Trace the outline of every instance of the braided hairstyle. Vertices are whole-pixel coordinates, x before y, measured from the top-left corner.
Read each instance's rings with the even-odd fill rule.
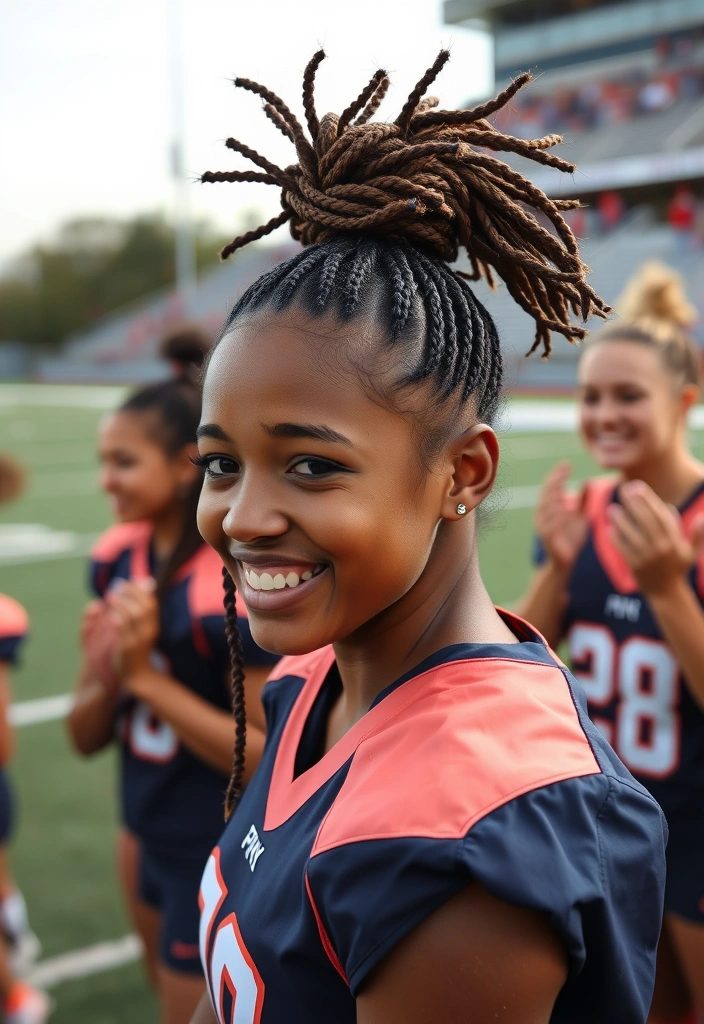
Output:
[[[553,200],[493,153],[510,152],[569,173],[576,168],[548,151],[562,139],[557,134],[527,141],[502,134],[486,119],[507,103],[532,76],[523,74],[495,99],[469,110],[437,110],[438,99],[424,96],[450,56],[443,50],[412,91],[394,122],[371,122],[388,89],[389,77],[381,68],[343,113],[319,116],[314,101],[315,75],[325,55],[320,49],[306,66],[303,81],[303,104],[308,134],[284,101],[266,87],[243,77],[234,79],[235,86],[260,96],[266,116],[294,144],[298,162],[282,169],[235,138],[226,139],[227,148],[249,159],[258,169],[203,173],[202,182],[260,182],[280,187],[282,212],[260,227],[238,236],[221,250],[223,259],[286,223],[304,250],[254,282],[235,305],[220,335],[221,339],[236,322],[267,308],[278,312],[296,304],[314,318],[332,311],[342,322],[364,317],[381,327],[388,346],[403,346],[404,375],[394,386],[394,392],[426,380],[438,393],[429,417],[452,402],[454,412],[471,398],[475,415],[490,423],[500,399],[503,361],[493,320],[466,282],[483,278],[494,288],[496,271],[517,303],[533,317],[537,328],[531,352],[542,347],[544,358],[550,354],[552,331],[573,341],[585,338],[585,328],[570,321],[572,317],[606,316],[610,311],[588,283],[575,239],[561,212],[579,206],[578,200]],[[234,771],[228,792],[227,809],[230,814],[242,790],[245,732],[241,650],[237,638],[233,580],[226,573],[226,614],[233,669],[234,705],[237,722]],[[447,433],[447,423],[433,430],[425,422],[420,436],[422,457]],[[463,248],[469,260],[470,273],[451,268]]]

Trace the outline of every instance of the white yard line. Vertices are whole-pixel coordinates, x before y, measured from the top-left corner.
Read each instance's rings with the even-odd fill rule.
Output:
[[[15,702],[10,706],[8,715],[11,726],[19,727],[53,721],[64,718],[68,712],[71,705],[72,694],[63,694],[44,698]]]
[[[66,981],[80,979],[134,962],[142,955],[142,945],[137,935],[129,934],[118,940],[100,942],[96,944],[43,960],[36,964],[29,974],[27,980],[32,984],[45,989],[54,987]]]
[[[6,384],[0,386],[0,406],[5,407],[11,406],[18,407],[37,406],[100,409],[113,409],[126,393],[127,388],[114,386],[76,385]]]

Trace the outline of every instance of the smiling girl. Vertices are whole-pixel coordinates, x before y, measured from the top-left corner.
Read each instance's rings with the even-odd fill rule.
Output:
[[[181,335],[178,352],[184,372],[174,380],[148,386],[132,395],[100,425],[101,484],[111,499],[117,523],[100,538],[93,551],[90,574],[97,597],[86,609],[82,634],[84,660],[68,725],[74,744],[83,755],[92,755],[114,740],[119,742],[121,807],[124,826],[119,840],[120,866],[131,915],[144,944],[145,957],[160,998],[163,1024],[187,1023],[205,987],[198,955],[198,889],[203,867],[222,827],[223,806],[234,741],[230,689],[230,665],[222,604],[222,566],[198,533],[195,513],[203,474],[191,463],[200,411],[200,391],[187,367],[203,353],[193,338],[190,357]],[[259,688],[276,659],[253,644],[241,604],[238,623],[244,639],[243,674],[250,697],[248,776],[259,758],[264,741]]]
[[[478,570],[475,510],[493,487],[500,452],[491,422],[501,390],[501,354],[494,323],[450,263],[465,245],[476,277],[497,267],[512,293],[537,321],[536,343],[549,347],[549,332],[582,335],[569,321],[568,304],[586,314],[603,307],[590,288],[560,207],[482,148],[519,151],[544,163],[568,166],[545,152],[556,138],[529,143],[504,137],[483,120],[512,96],[525,77],[495,101],[473,111],[433,111],[436,101],[421,99],[449,55],[441,53],[392,124],[369,122],[389,84],[382,70],[342,115],[318,118],[312,97],[319,52],[304,73],[304,105],[312,142],[281,99],[247,79],[235,83],[263,97],[267,114],[296,145],[299,163],[282,171],[232,138],[227,146],[251,157],[263,171],[208,174],[203,180],[263,180],[281,185],[283,213],[263,228],[232,242],[225,254],[285,221],[307,248],[254,283],[233,309],[207,367],[198,460],[206,475],[198,513],[201,532],[226,564],[229,601],[240,590],[256,642],[284,657],[266,687],[267,742],[260,767],[241,796],[242,732],[228,800],[236,809],[206,868],[201,887],[201,953],[210,991],[193,1020],[265,1024],[325,1022],[367,1024],[644,1022],[649,1002],[662,899],[663,827],[658,806],[621,765],[586,715],[572,681],[531,626],[493,607]],[[543,229],[524,203],[550,216],[558,234]]]
[[[660,946],[652,1021],[699,1020],[704,1014],[704,608],[704,465],[691,453],[687,441],[687,414],[699,396],[699,357],[687,329],[694,316],[677,274],[654,262],[640,269],[624,296],[621,321],[601,332],[585,351],[579,366],[580,433],[586,448],[602,468],[617,475],[588,482],[578,501],[564,491],[570,466],[558,465],[545,482],[536,519],[543,561],[520,610],[555,645],[566,637],[575,672],[587,695],[590,714],[629,768],[660,802],[670,826],[665,921]]]

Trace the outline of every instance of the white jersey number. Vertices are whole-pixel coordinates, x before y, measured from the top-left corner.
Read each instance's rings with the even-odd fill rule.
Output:
[[[128,734],[130,748],[133,754],[141,759],[163,764],[173,759],[178,751],[179,743],[178,737],[172,727],[156,718],[148,705],[142,702],[138,702],[133,709],[129,719]]]
[[[226,897],[227,893],[219,868],[219,850],[215,850],[207,862],[202,881],[199,900],[201,909],[200,932],[201,958],[210,996],[219,1024],[260,1024],[264,998],[264,984],[245,945],[234,913],[230,913],[218,926],[212,945],[212,952],[209,956],[210,938],[215,918]],[[229,993],[230,1011],[226,1017],[226,998]]]
[[[572,670],[584,689],[590,705],[590,715],[629,769],[635,773],[660,778],[668,776],[678,766],[680,753],[680,724],[676,708],[679,696],[679,666],[672,653],[662,642],[639,636],[632,637],[619,647],[608,629],[602,626],[586,623],[576,623],[569,632],[568,641],[571,660],[575,664],[582,664],[585,668]],[[600,717],[593,711],[610,703],[615,694],[618,698],[615,724]]]

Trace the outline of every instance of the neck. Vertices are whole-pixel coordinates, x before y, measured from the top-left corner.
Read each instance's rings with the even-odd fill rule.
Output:
[[[336,722],[331,723],[332,739],[338,738],[365,713],[381,691],[432,654],[453,643],[515,643],[516,639],[496,611],[480,576],[475,537],[467,536],[468,548],[465,552],[456,552],[457,525],[443,524],[438,533],[432,555],[420,578],[402,598],[350,636],[334,644],[337,665],[343,684],[343,693],[335,714]]]
[[[648,484],[657,496],[667,503],[677,507],[683,503],[692,492],[704,479],[704,466],[693,456],[684,443],[678,443],[674,448],[642,465],[630,467],[621,473],[621,480],[639,479]]]
[[[181,537],[184,524],[184,510],[181,502],[174,502],[159,516],[153,520],[152,543],[155,556],[159,561],[169,557],[175,549]]]

